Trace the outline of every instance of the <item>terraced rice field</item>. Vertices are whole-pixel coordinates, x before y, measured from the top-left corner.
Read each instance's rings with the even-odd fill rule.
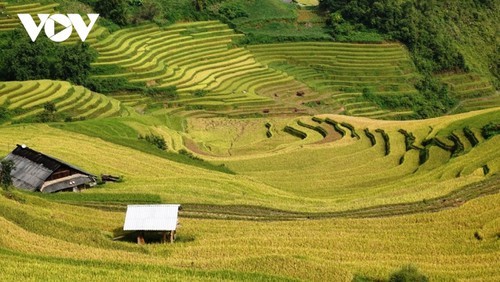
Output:
[[[94,67],[113,69],[94,77],[102,79],[125,78],[131,82],[144,86],[160,88],[175,86],[179,94],[179,100],[165,103],[172,107],[179,107],[185,116],[226,116],[230,117],[247,116],[296,116],[302,114],[343,113],[348,115],[381,119],[395,119],[413,116],[413,112],[407,109],[391,110],[383,109],[362,95],[365,90],[376,95],[406,97],[420,94],[414,87],[418,75],[404,46],[396,43],[372,44],[332,43],[320,42],[253,45],[246,48],[234,47],[234,40],[243,35],[237,34],[226,25],[216,21],[205,22],[181,23],[162,28],[153,24],[119,30],[92,46],[100,53]],[[442,76],[443,82],[448,83],[459,100],[488,95],[493,95],[491,83],[473,74]],[[122,101],[142,110],[149,101],[125,95]],[[467,109],[481,109],[480,105],[475,108],[473,99]],[[471,81],[464,83],[464,76]],[[204,95],[195,95],[201,91]]]
[[[493,107],[496,107],[500,105],[500,96],[490,81],[474,73],[461,73],[455,74],[452,73],[448,74],[443,74],[439,76],[449,87],[453,95],[461,101],[455,112],[460,111],[469,111],[480,110]]]
[[[157,88],[176,86],[180,96],[175,105],[189,105],[184,109],[205,113],[232,116],[256,113],[296,115],[302,113],[344,112],[351,115],[381,118],[409,115],[413,112],[389,112],[362,98],[361,91],[368,86],[378,95],[410,95],[416,93],[412,83],[415,77],[414,69],[404,48],[398,44],[371,44],[301,43],[251,46],[247,49],[232,46],[233,40],[241,36],[218,21],[175,24],[163,29],[151,24],[119,31],[92,46],[100,53],[94,67],[117,66],[118,70],[109,73],[95,76],[102,79],[127,78],[130,82]],[[198,91],[206,91],[206,95],[202,97],[193,96]]]
[[[484,97],[467,99],[461,103],[464,109],[464,110],[468,111],[479,110],[493,107],[497,107],[500,106],[500,95],[498,92],[494,94],[493,95]]]
[[[214,111],[234,110],[241,106],[250,107],[249,112],[255,112],[255,104],[260,113],[262,105],[273,104],[273,100],[258,95],[258,88],[266,85],[284,83],[293,80],[282,73],[266,68],[255,61],[249,51],[242,48],[231,47],[232,40],[243,36],[235,33],[224,24],[216,21],[210,22],[180,23],[161,29],[154,25],[148,25],[121,30],[92,46],[99,52],[99,57],[94,66],[98,67],[107,66],[118,66],[120,70],[107,75],[99,75],[95,77],[103,79],[121,77],[127,78],[130,82],[159,88],[173,86],[177,88],[180,98],[174,103],[182,105],[188,105],[193,109],[202,109],[209,112]],[[208,94],[202,98],[194,96],[195,91],[204,91]]]
[[[366,196],[367,191],[378,191],[374,194],[395,198],[371,199],[370,204],[389,204],[394,200],[403,202],[435,197],[469,181],[474,182],[480,177],[484,177],[484,169],[495,174],[498,170],[500,156],[497,151],[498,140],[482,141],[473,145],[464,133],[465,126],[461,125],[451,130],[443,130],[454,120],[445,118],[422,122],[401,123],[397,122],[385,122],[326,115],[313,118],[287,119],[269,119],[272,129],[272,137],[268,138],[263,124],[234,125],[225,127],[213,122],[193,121],[190,133],[200,148],[209,154],[224,155],[223,161],[228,167],[257,181],[261,181],[273,187],[305,197],[314,195],[320,199],[331,196],[337,200],[334,206],[338,208],[357,207],[361,208],[359,199]],[[480,128],[488,121],[499,121],[498,113],[489,115],[483,122],[470,127],[477,139],[481,140]],[[209,141],[222,134],[229,137],[223,143]],[[284,131],[285,127],[290,127],[304,134],[297,136]],[[269,153],[264,153],[256,148],[269,148]],[[231,127],[241,128],[231,133],[227,132]],[[246,133],[239,133],[242,127],[250,131]],[[249,159],[248,154],[253,152],[257,155]],[[483,156],[471,161],[472,155]],[[242,160],[231,160],[237,156],[241,156]],[[404,135],[413,136],[413,143],[409,143],[412,139]],[[366,131],[373,135],[373,140],[369,137]],[[255,137],[255,129],[260,133]],[[437,139],[441,144],[437,144],[433,139]],[[301,160],[296,163],[290,160]],[[388,135],[386,140],[382,134]]]
[[[393,122],[334,115],[319,115],[314,117],[257,119],[195,118],[172,120],[152,116],[82,121],[60,126],[41,125],[5,126],[0,128],[0,154],[7,154],[8,144],[27,143],[46,153],[76,164],[96,174],[109,173],[124,176],[124,183],[109,184],[77,194],[57,194],[40,198],[35,194],[16,193],[0,197],[0,255],[5,260],[2,277],[9,278],[18,277],[72,279],[88,277],[102,281],[112,276],[128,281],[147,274],[153,280],[171,279],[192,280],[312,280],[351,281],[356,274],[381,280],[404,265],[413,264],[433,280],[467,279],[496,280],[500,277],[498,255],[499,169],[498,135],[488,139],[481,138],[480,129],[489,122],[500,123],[499,108],[423,121]],[[124,218],[124,203],[178,202],[184,204],[177,243],[173,245],[155,244],[137,247],[132,236],[117,241]],[[210,162],[223,163],[237,174],[229,174],[186,165],[82,133],[87,132],[130,138],[149,131],[164,135],[171,151],[187,149]],[[307,134],[303,139],[283,131],[286,125]],[[472,142],[465,128],[469,128],[477,142]],[[445,145],[424,142],[435,138]],[[20,263],[30,263],[31,268],[16,267]],[[422,159],[420,151],[428,149],[428,156]]]
[[[15,82],[0,82],[0,105],[4,105],[7,109],[14,113],[12,121],[16,122],[32,120],[44,111],[44,107],[46,103],[51,102],[55,105],[58,113],[76,119],[99,118],[129,115],[133,110],[121,105],[119,101],[100,94],[95,93],[81,86],[74,86],[67,82],[46,80],[39,80],[35,81]]]
[[[471,73],[464,73],[462,74],[444,74],[440,76],[443,82],[449,85],[450,89],[455,96],[462,99],[483,97],[488,96],[495,94],[495,89],[491,82],[485,78],[483,78],[477,74]]]
[[[13,30],[22,26],[17,14],[30,14],[38,24],[37,14],[55,14],[60,3],[54,3],[44,4],[40,3],[20,4],[9,2],[0,2],[0,32]],[[88,36],[86,40],[87,43],[96,43],[100,37],[109,33],[106,28],[99,26],[96,24]],[[76,32],[74,31],[71,36],[64,44],[71,44],[82,41],[81,40]],[[89,21],[84,15],[83,19],[88,25]],[[56,30],[62,29],[64,27],[56,25]],[[41,36],[45,36],[42,30]]]
[[[336,43],[318,43],[302,43],[268,44],[248,47],[259,62],[269,66],[283,71],[320,93],[329,93],[333,100],[343,105],[345,112],[350,115],[377,118],[401,116],[413,114],[410,112],[393,113],[381,109],[376,105],[362,98],[362,89],[369,88],[375,95],[411,95],[417,93],[412,85],[417,75],[407,52],[401,44],[358,44]]]
[[[21,22],[17,16],[17,14],[24,13],[35,15],[41,13],[45,13],[50,14],[54,13],[55,9],[59,4],[57,3],[44,5],[39,3],[23,4],[18,5],[5,2],[0,2],[0,31],[7,31],[12,30],[20,26]]]
[[[76,165],[96,175],[109,174],[122,176],[124,182],[110,183],[80,192],[42,195],[14,190],[0,192],[0,280],[75,280],[110,281],[152,280],[213,281],[352,281],[356,277],[368,277],[380,282],[405,265],[414,265],[432,281],[500,281],[500,195],[500,136],[497,131],[489,137],[482,133],[487,124],[500,125],[500,99],[488,83],[475,74],[443,74],[441,78],[461,101],[461,109],[476,111],[417,121],[390,121],[372,120],[405,117],[414,113],[383,110],[362,96],[366,88],[376,95],[415,95],[413,85],[417,75],[405,49],[399,44],[286,43],[236,47],[235,40],[242,36],[217,20],[160,26],[150,24],[122,29],[110,34],[102,27],[96,28],[89,42],[99,53],[96,79],[126,78],[132,84],[160,89],[175,86],[180,96],[177,100],[156,99],[131,91],[105,96],[67,82],[46,80],[19,82],[0,82],[0,106],[13,116],[11,122],[0,125],[0,156],[7,155],[15,144],[23,144]],[[152,244],[137,246],[134,235],[122,231],[126,204],[182,203],[177,243],[162,245],[154,233],[147,238]],[[58,5],[13,3],[1,2],[0,30],[10,30],[20,24],[8,16],[19,12],[54,12]],[[57,113],[79,121],[42,124],[33,123],[49,101],[55,104]],[[164,138],[167,148],[164,152],[139,137],[150,133]],[[314,14],[299,13],[306,23]],[[300,1],[313,6],[318,1]]]

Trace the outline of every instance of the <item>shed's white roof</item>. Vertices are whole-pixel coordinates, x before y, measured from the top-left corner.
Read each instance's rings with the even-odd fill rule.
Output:
[[[176,230],[179,205],[175,204],[176,205],[128,205],[125,219],[124,230],[127,231],[167,231]]]

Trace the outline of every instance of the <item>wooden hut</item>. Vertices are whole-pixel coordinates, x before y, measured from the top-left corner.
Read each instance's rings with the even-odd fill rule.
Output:
[[[96,185],[96,177],[89,173],[70,164],[31,149],[24,145],[17,145],[16,149],[5,158],[5,160],[11,160],[15,167],[11,173],[13,184],[16,188],[34,192],[39,191],[45,193],[52,193],[62,191],[78,191],[85,187],[91,187]]]
[[[129,205],[128,204],[123,231],[137,231],[137,240],[138,244],[145,244],[144,233],[147,232],[163,232],[162,241],[173,243],[174,240],[178,222],[178,212],[181,206],[177,204],[163,204],[159,205]]]

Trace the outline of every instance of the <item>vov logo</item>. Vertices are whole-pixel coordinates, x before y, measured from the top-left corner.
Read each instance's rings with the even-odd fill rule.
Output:
[[[65,15],[61,14],[37,14],[40,22],[39,26],[36,24],[33,18],[30,14],[17,14],[32,41],[35,42],[43,28],[44,28],[46,36],[51,40],[55,42],[65,42],[71,35],[74,27],[83,43],[88,36],[99,16],[99,14],[89,14],[87,15],[90,20],[88,27],[82,17],[78,14],[69,14]],[[56,22],[65,28],[56,34],[55,27]]]

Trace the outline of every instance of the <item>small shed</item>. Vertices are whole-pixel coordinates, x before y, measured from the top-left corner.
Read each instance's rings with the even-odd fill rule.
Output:
[[[95,186],[97,182],[95,176],[61,160],[49,156],[31,149],[24,145],[17,145],[16,149],[9,154],[5,159],[13,162],[15,167],[11,174],[13,185],[17,188],[33,192],[38,191],[45,193],[52,193],[62,191],[78,191],[82,188]]]
[[[144,232],[163,232],[163,242],[168,242],[172,243],[175,239],[175,235],[178,223],[178,212],[181,207],[179,204],[162,204],[160,205],[129,205],[128,204],[123,231],[138,231],[138,235],[137,240],[138,244],[145,244],[144,236]]]

